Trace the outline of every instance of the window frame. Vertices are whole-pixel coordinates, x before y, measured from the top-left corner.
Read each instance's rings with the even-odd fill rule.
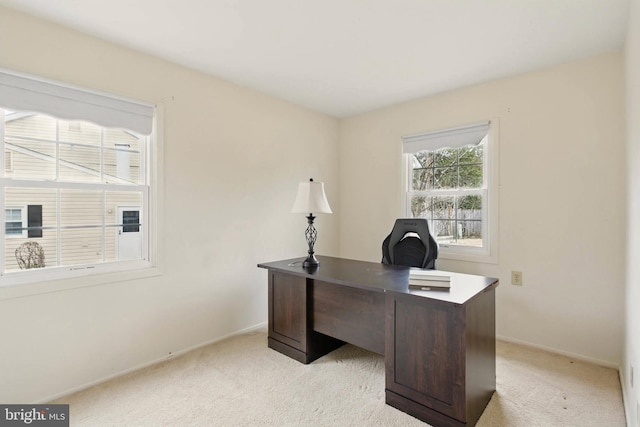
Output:
[[[147,136],[147,151],[145,156],[141,156],[141,161],[145,164],[143,182],[145,188],[143,206],[140,206],[141,214],[146,231],[143,237],[143,256],[141,260],[125,261],[116,261],[49,267],[39,270],[29,270],[4,272],[4,259],[0,276],[0,300],[58,290],[97,285],[159,275],[158,263],[160,251],[157,236],[163,182],[159,168],[162,164],[163,150],[163,124],[164,104],[153,105],[153,118],[151,134]],[[38,189],[52,185],[61,188],[73,188],[76,184],[59,181],[55,183],[44,181],[13,181],[3,175],[0,193],[2,207],[0,214],[5,223],[4,205],[5,201],[5,188],[35,184]],[[7,237],[4,228],[0,232],[4,253],[4,242]],[[4,119],[0,123],[0,134],[5,138]],[[111,95],[104,95],[127,102],[138,102],[120,98],[116,98]],[[0,156],[4,162],[4,149]],[[23,224],[26,213],[24,208],[23,213]],[[27,284],[31,286],[12,286]],[[123,189],[119,186],[115,190]]]
[[[483,187],[476,189],[441,189],[425,191],[412,191],[412,174],[413,168],[412,161],[413,153],[403,153],[403,205],[402,210],[405,217],[412,218],[411,201],[413,196],[434,196],[438,197],[470,195],[478,194],[482,196],[483,201],[482,216],[482,224],[483,246],[479,247],[438,243],[439,251],[439,258],[453,260],[498,264],[498,195],[499,183],[498,179],[499,125],[497,118],[488,121],[489,126],[483,154]],[[447,132],[458,128],[460,126],[450,126],[436,129],[434,132]],[[426,132],[421,135],[431,134],[432,132]]]

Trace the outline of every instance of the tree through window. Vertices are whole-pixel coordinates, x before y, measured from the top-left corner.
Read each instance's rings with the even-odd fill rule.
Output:
[[[490,150],[489,141],[489,123],[433,132],[403,138],[403,146],[408,158],[407,215],[416,218],[425,218],[429,221],[430,231],[442,249],[451,251],[462,250],[487,253],[488,247],[488,202],[489,192],[488,155]]]

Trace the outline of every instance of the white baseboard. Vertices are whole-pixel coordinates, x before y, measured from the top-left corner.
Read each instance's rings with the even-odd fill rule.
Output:
[[[243,329],[209,341],[202,343],[196,345],[179,351],[175,353],[173,353],[144,366],[145,367],[149,366],[153,364],[162,362],[190,352],[211,344],[222,341],[228,338],[246,333],[265,328],[267,327],[267,321]],[[137,370],[141,368],[137,368],[133,370]]]
[[[500,340],[543,350],[554,353],[559,354],[578,360],[595,364],[601,366],[614,369],[620,371],[620,364],[574,353],[569,352],[554,348],[532,343],[525,341],[503,336],[496,336],[495,338]]]
[[[625,412],[626,426],[632,426],[631,421],[632,423],[632,409],[633,401],[629,402],[627,397],[631,397],[631,400],[633,400],[632,394],[627,394],[629,391],[626,386],[625,378],[623,375],[622,369],[619,369],[619,378],[620,382],[623,401],[623,407]]]
[[[560,350],[553,348],[539,345],[507,337],[497,336],[496,338],[500,340],[530,347],[539,349],[569,357],[573,359],[591,363],[601,366],[617,370],[620,383],[626,422],[627,427],[631,425],[634,402],[628,402],[628,398],[633,395],[626,393],[628,392],[621,365],[615,363]]]
[[[72,394],[128,374],[166,361],[208,345],[221,341],[234,336],[266,328],[268,323],[266,321],[208,341],[181,350],[125,370],[84,384],[47,397],[34,402],[34,404],[44,404]]]

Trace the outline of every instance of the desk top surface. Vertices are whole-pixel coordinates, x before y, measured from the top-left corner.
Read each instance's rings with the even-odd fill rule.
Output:
[[[451,272],[441,272],[451,277],[450,288],[426,290],[419,290],[409,289],[409,273],[414,268],[323,256],[317,256],[321,266],[314,270],[307,270],[301,266],[305,258],[298,258],[258,264],[261,268],[332,283],[378,292],[394,291],[458,304],[462,304],[482,292],[498,286],[498,279],[494,278]]]

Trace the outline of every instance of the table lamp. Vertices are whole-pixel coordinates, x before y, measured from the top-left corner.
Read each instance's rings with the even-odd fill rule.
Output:
[[[319,267],[319,262],[314,254],[314,247],[317,237],[317,232],[313,224],[315,218],[313,213],[332,213],[325,194],[323,182],[314,182],[312,178],[307,182],[303,182],[299,183],[296,199],[291,210],[292,213],[308,213],[307,220],[308,226],[305,232],[305,236],[308,244],[308,255],[303,264],[303,268],[313,269]]]

